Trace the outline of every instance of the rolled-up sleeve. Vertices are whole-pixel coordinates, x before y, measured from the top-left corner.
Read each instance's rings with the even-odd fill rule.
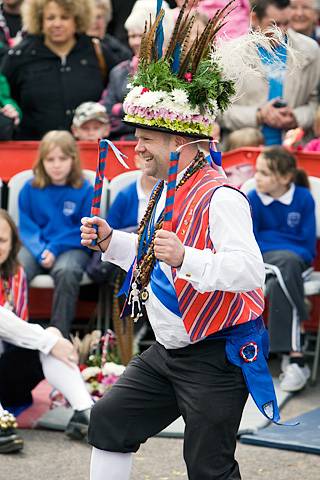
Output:
[[[202,293],[208,291],[220,290],[233,292],[250,291],[263,286],[265,277],[265,271],[262,256],[254,236],[250,207],[248,201],[239,191],[226,187],[221,187],[216,190],[210,203],[209,218],[210,237],[213,243],[215,252],[209,249],[200,250],[190,247],[185,247],[185,254],[183,263],[177,273],[179,278],[186,280],[191,283],[196,290]]]

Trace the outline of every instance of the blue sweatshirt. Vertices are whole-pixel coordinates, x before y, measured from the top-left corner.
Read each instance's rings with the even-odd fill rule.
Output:
[[[68,185],[63,186],[51,185],[41,189],[32,186],[32,178],[24,186],[21,190],[19,196],[19,230],[22,243],[40,263],[42,253],[46,249],[53,253],[56,257],[60,254],[68,250],[86,248],[81,246],[80,240],[80,221],[83,216],[89,216],[93,191],[93,187],[86,179],[80,188],[75,188]]]
[[[135,181],[119,192],[114,201],[110,207],[107,217],[107,221],[112,226],[110,227],[122,230],[131,227],[137,227],[138,223],[138,214],[139,202],[137,190],[137,182]]]
[[[277,200],[268,205],[264,205],[255,190],[250,191],[248,196],[252,209],[254,233],[258,244],[262,253],[277,250],[285,250],[294,252],[299,256],[307,263],[311,263],[316,254],[316,235],[315,204],[314,200],[308,188],[296,186],[293,196],[292,202],[288,205],[284,204]]]

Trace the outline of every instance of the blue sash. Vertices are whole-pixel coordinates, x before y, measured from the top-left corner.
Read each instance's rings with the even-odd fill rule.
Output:
[[[152,271],[150,281],[150,285],[153,292],[161,303],[170,311],[177,316],[181,318],[181,314],[175,289],[161,268],[158,260],[157,260]]]

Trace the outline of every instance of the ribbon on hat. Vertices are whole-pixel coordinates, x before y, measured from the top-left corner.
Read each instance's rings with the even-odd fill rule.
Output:
[[[214,140],[209,142],[209,148],[210,156],[206,157],[211,167],[218,171],[219,174],[226,180],[227,176],[222,166],[222,152],[217,150],[215,144],[218,142]]]

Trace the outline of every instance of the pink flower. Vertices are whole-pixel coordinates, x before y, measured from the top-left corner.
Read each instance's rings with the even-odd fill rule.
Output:
[[[117,375],[111,374],[105,377],[104,377],[101,383],[106,386],[108,386],[112,385],[117,381],[119,377]]]
[[[187,72],[184,76],[184,78],[187,82],[191,83],[192,81],[192,74],[191,72]]]
[[[147,88],[145,87],[143,87],[141,91],[141,95],[145,93],[151,91]]]

